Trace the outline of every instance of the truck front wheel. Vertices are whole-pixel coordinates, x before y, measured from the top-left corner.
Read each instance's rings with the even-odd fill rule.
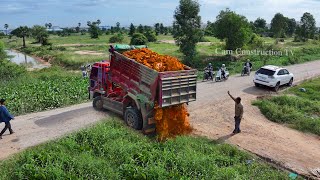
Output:
[[[94,109],[99,110],[99,111],[103,110],[103,102],[101,96],[96,96],[93,101],[93,105]]]
[[[125,111],[125,115],[124,117],[125,121],[129,127],[133,128],[137,130],[141,130],[142,128],[142,118],[140,112],[135,108],[127,108]]]

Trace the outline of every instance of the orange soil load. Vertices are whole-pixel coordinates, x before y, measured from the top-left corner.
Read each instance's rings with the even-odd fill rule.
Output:
[[[155,107],[155,113],[154,117],[156,121],[156,126],[159,140],[163,141],[170,137],[174,137],[180,135],[189,134],[192,130],[188,118],[189,114],[187,108],[185,104],[181,104],[183,105],[179,105],[163,108]],[[127,57],[133,59],[142,64],[159,72],[168,71],[175,71],[184,70],[184,65],[176,58],[169,56],[165,55],[161,55],[146,48],[141,49],[137,49],[129,51],[122,53]]]
[[[165,55],[161,55],[146,48],[142,48],[144,49],[137,49],[129,51],[123,53],[125,56],[135,60],[140,63],[159,72],[168,71],[175,71],[184,70],[184,65],[177,58]]]

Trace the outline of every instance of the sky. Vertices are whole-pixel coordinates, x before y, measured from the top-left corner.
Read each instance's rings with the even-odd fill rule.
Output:
[[[9,28],[15,28],[21,25],[31,26],[36,24],[43,25],[50,22],[54,26],[69,27],[76,26],[80,22],[84,27],[87,21],[101,20],[101,25],[114,26],[116,22],[120,22],[122,26],[127,26],[131,23],[137,25],[141,24],[146,25],[152,25],[158,22],[168,25],[172,25],[174,11],[179,4],[179,0],[0,0],[0,30],[5,23],[9,24]],[[229,8],[239,14],[246,16],[249,21],[253,21],[259,17],[266,19],[268,24],[275,14],[279,12],[290,18],[294,18],[299,21],[304,12],[310,12],[315,18],[317,22],[317,26],[320,26],[320,0],[247,0],[243,1],[239,0],[199,0],[201,7],[200,13],[203,23],[210,21],[214,21],[221,10]]]

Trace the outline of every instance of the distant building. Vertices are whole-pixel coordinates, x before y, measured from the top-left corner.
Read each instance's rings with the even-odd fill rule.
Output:
[[[58,26],[54,26],[49,29],[48,27],[47,31],[52,32],[56,32],[63,31],[63,29]]]
[[[3,29],[1,31],[0,29],[0,33],[4,33],[4,34],[8,33],[8,35],[14,30],[10,29],[6,29],[8,30]]]

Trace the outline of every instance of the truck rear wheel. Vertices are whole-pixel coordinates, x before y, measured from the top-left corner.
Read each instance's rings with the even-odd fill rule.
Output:
[[[128,108],[125,110],[125,114],[124,119],[128,126],[132,128],[137,130],[141,130],[142,128],[142,118],[140,112],[135,108]]]
[[[99,110],[99,111],[103,110],[103,102],[101,96],[96,96],[98,97],[95,97],[93,101],[93,105],[94,109]]]

